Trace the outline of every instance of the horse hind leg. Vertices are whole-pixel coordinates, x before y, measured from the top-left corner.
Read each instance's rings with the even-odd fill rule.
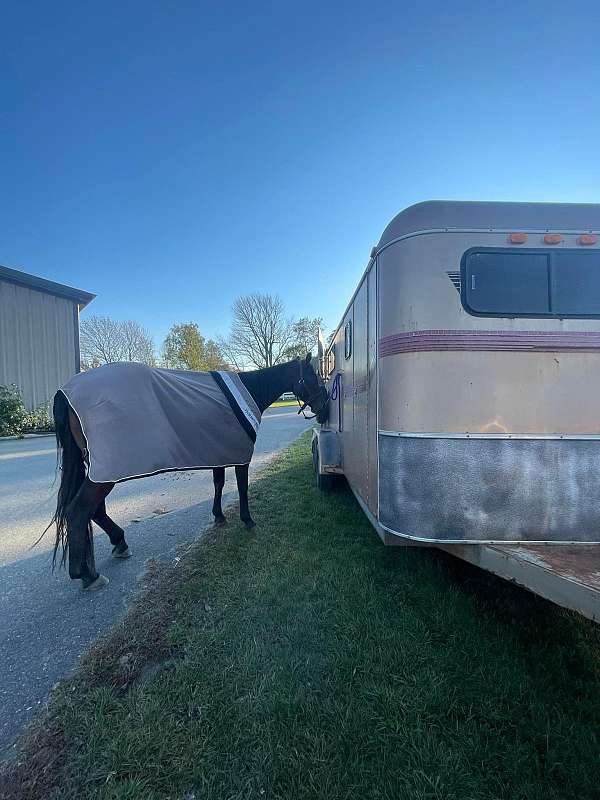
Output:
[[[248,499],[248,473],[249,465],[235,466],[236,480],[239,494],[240,514],[241,519],[249,530],[255,527],[255,523],[250,514]]]
[[[112,487],[112,484],[94,484],[87,477],[75,497],[67,509],[67,528],[69,563],[69,574],[72,579],[82,579],[83,589],[92,591],[103,587],[108,584],[108,579],[97,572],[95,564],[92,527],[90,521]]]
[[[218,467],[213,469],[214,497],[212,512],[215,519],[215,525],[220,526],[226,524],[226,519],[223,513],[222,506],[222,494],[225,483],[225,467]]]
[[[131,553],[125,539],[125,531],[113,521],[107,513],[104,499],[98,507],[92,518],[92,519],[108,536],[112,545],[112,557],[120,559],[125,559],[130,557]]]

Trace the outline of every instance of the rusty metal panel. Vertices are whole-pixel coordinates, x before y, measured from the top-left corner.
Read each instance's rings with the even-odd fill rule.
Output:
[[[48,401],[59,387],[75,374],[77,367],[77,337],[76,332],[77,306],[74,301],[8,282],[0,281],[0,384],[15,384],[21,389],[26,406],[32,409]]]
[[[380,498],[379,518],[382,525],[398,534],[434,542],[600,542],[599,510],[600,506],[600,482],[598,478],[598,465],[600,461],[600,439],[554,439],[460,438],[392,436],[379,435]]]

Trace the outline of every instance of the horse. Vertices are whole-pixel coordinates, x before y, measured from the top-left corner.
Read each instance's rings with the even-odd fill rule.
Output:
[[[109,580],[95,569],[92,522],[96,523],[108,536],[112,545],[112,557],[125,560],[131,555],[123,529],[108,516],[105,500],[117,483],[132,478],[124,477],[114,481],[95,481],[90,478],[90,452],[81,419],[81,409],[76,413],[65,392],[73,385],[77,386],[87,373],[80,373],[58,391],[54,397],[53,414],[55,423],[58,461],[61,475],[56,510],[48,527],[57,526],[53,557],[53,567],[61,548],[60,566],[65,566],[68,557],[69,577],[74,580],[81,579],[84,591],[95,591],[107,585]],[[257,408],[261,415],[283,393],[292,392],[298,400],[300,413],[309,407],[319,423],[325,422],[328,415],[328,394],[322,381],[313,368],[310,353],[304,359],[297,359],[278,365],[257,370],[234,373],[210,373],[221,384],[223,375],[231,385],[231,379],[237,376]],[[240,518],[248,530],[256,525],[250,513],[248,498],[248,463],[234,464],[239,497]],[[212,469],[214,487],[213,515],[216,526],[226,523],[222,508],[222,496],[225,480],[225,466],[204,466],[193,469]],[[242,439],[253,434],[239,408],[234,407],[240,425],[228,425],[228,436],[239,436],[242,447],[248,445],[251,460],[254,440]],[[179,373],[179,377],[201,376],[209,373]],[[176,371],[154,370],[159,378]],[[113,424],[109,402],[107,422],[109,426]],[[144,371],[154,369],[138,365]],[[229,394],[226,386],[221,386],[225,393]],[[175,467],[158,471],[174,471]],[[121,386],[117,381],[117,393]]]

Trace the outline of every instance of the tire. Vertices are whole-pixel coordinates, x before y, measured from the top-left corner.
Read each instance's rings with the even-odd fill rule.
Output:
[[[321,474],[319,468],[319,460],[318,441],[315,437],[312,444],[312,449],[313,467],[315,472],[317,488],[322,491],[331,491],[334,487],[336,482],[335,480],[336,476],[334,475]]]

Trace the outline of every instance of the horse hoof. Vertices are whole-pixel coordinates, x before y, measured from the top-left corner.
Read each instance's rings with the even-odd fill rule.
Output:
[[[116,559],[125,559],[130,558],[132,554],[128,546],[124,550],[120,551],[115,547],[112,552],[112,557]]]
[[[223,516],[224,517],[215,518],[215,519],[214,523],[215,527],[221,527],[227,524],[227,519]]]
[[[245,521],[244,523],[247,530],[251,530],[256,527],[256,523],[252,520],[248,520],[250,521]]]
[[[96,579],[87,585],[84,583],[83,587],[83,591],[87,591],[91,592],[100,590],[109,584],[109,579],[106,577],[100,574]]]

